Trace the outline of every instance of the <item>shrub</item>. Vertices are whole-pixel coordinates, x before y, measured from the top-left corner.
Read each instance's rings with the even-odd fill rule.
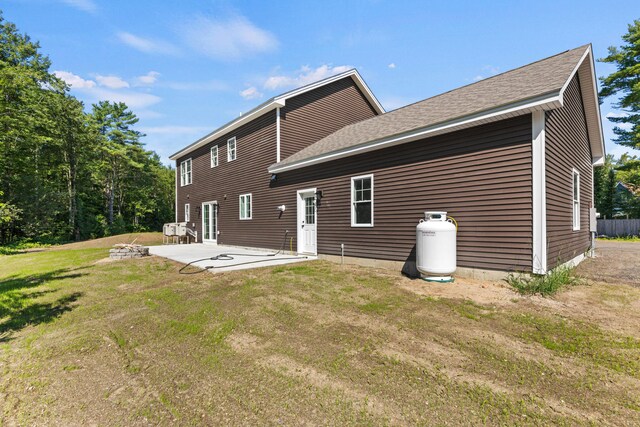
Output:
[[[581,279],[575,276],[573,268],[565,267],[557,267],[547,274],[543,275],[511,274],[505,279],[507,283],[515,289],[521,294],[526,295],[530,295],[539,294],[543,296],[548,296],[554,294],[564,287],[578,285],[584,283]]]

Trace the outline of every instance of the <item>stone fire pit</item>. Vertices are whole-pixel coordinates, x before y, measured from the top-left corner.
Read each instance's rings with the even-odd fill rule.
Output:
[[[140,257],[149,256],[149,248],[145,247],[141,245],[133,244],[116,244],[109,252],[109,257],[116,260],[123,259],[142,258]]]

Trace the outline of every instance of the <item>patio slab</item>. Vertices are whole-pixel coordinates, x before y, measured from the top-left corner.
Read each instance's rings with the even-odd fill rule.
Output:
[[[241,270],[286,264],[318,259],[314,256],[310,256],[279,254],[271,256],[276,250],[250,249],[207,244],[184,244],[176,245],[149,246],[149,254],[167,258],[185,264],[193,262],[192,266],[202,268],[214,273],[219,272]],[[210,259],[228,254],[231,259]]]

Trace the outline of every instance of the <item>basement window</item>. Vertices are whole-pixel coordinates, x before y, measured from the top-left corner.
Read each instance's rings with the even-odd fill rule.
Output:
[[[244,194],[239,196],[239,204],[240,220],[248,220],[252,219],[252,194]]]
[[[180,163],[180,180],[181,186],[185,186],[192,183],[192,159],[190,158]]]
[[[211,168],[218,166],[219,162],[218,151],[218,147],[217,145],[212,147],[210,152],[211,158]]]
[[[236,160],[237,155],[236,146],[236,137],[233,137],[227,140],[227,158],[228,162],[235,160]]]
[[[351,177],[351,227],[373,227],[373,175],[364,175],[366,176]]]
[[[576,231],[580,230],[580,176],[579,172],[574,168],[572,174],[573,183],[572,187],[573,201],[573,230]]]

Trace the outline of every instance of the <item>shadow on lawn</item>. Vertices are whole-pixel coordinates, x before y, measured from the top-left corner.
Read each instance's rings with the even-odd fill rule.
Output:
[[[11,276],[0,281],[0,320],[0,343],[9,341],[13,333],[29,325],[35,325],[52,321],[73,308],[72,304],[83,294],[78,292],[62,297],[52,302],[35,303],[34,301],[38,298],[57,291],[59,289],[49,289],[29,291],[28,289],[60,280],[77,278],[86,275],[86,273],[69,273],[68,268],[53,271],[24,277],[16,276]]]

